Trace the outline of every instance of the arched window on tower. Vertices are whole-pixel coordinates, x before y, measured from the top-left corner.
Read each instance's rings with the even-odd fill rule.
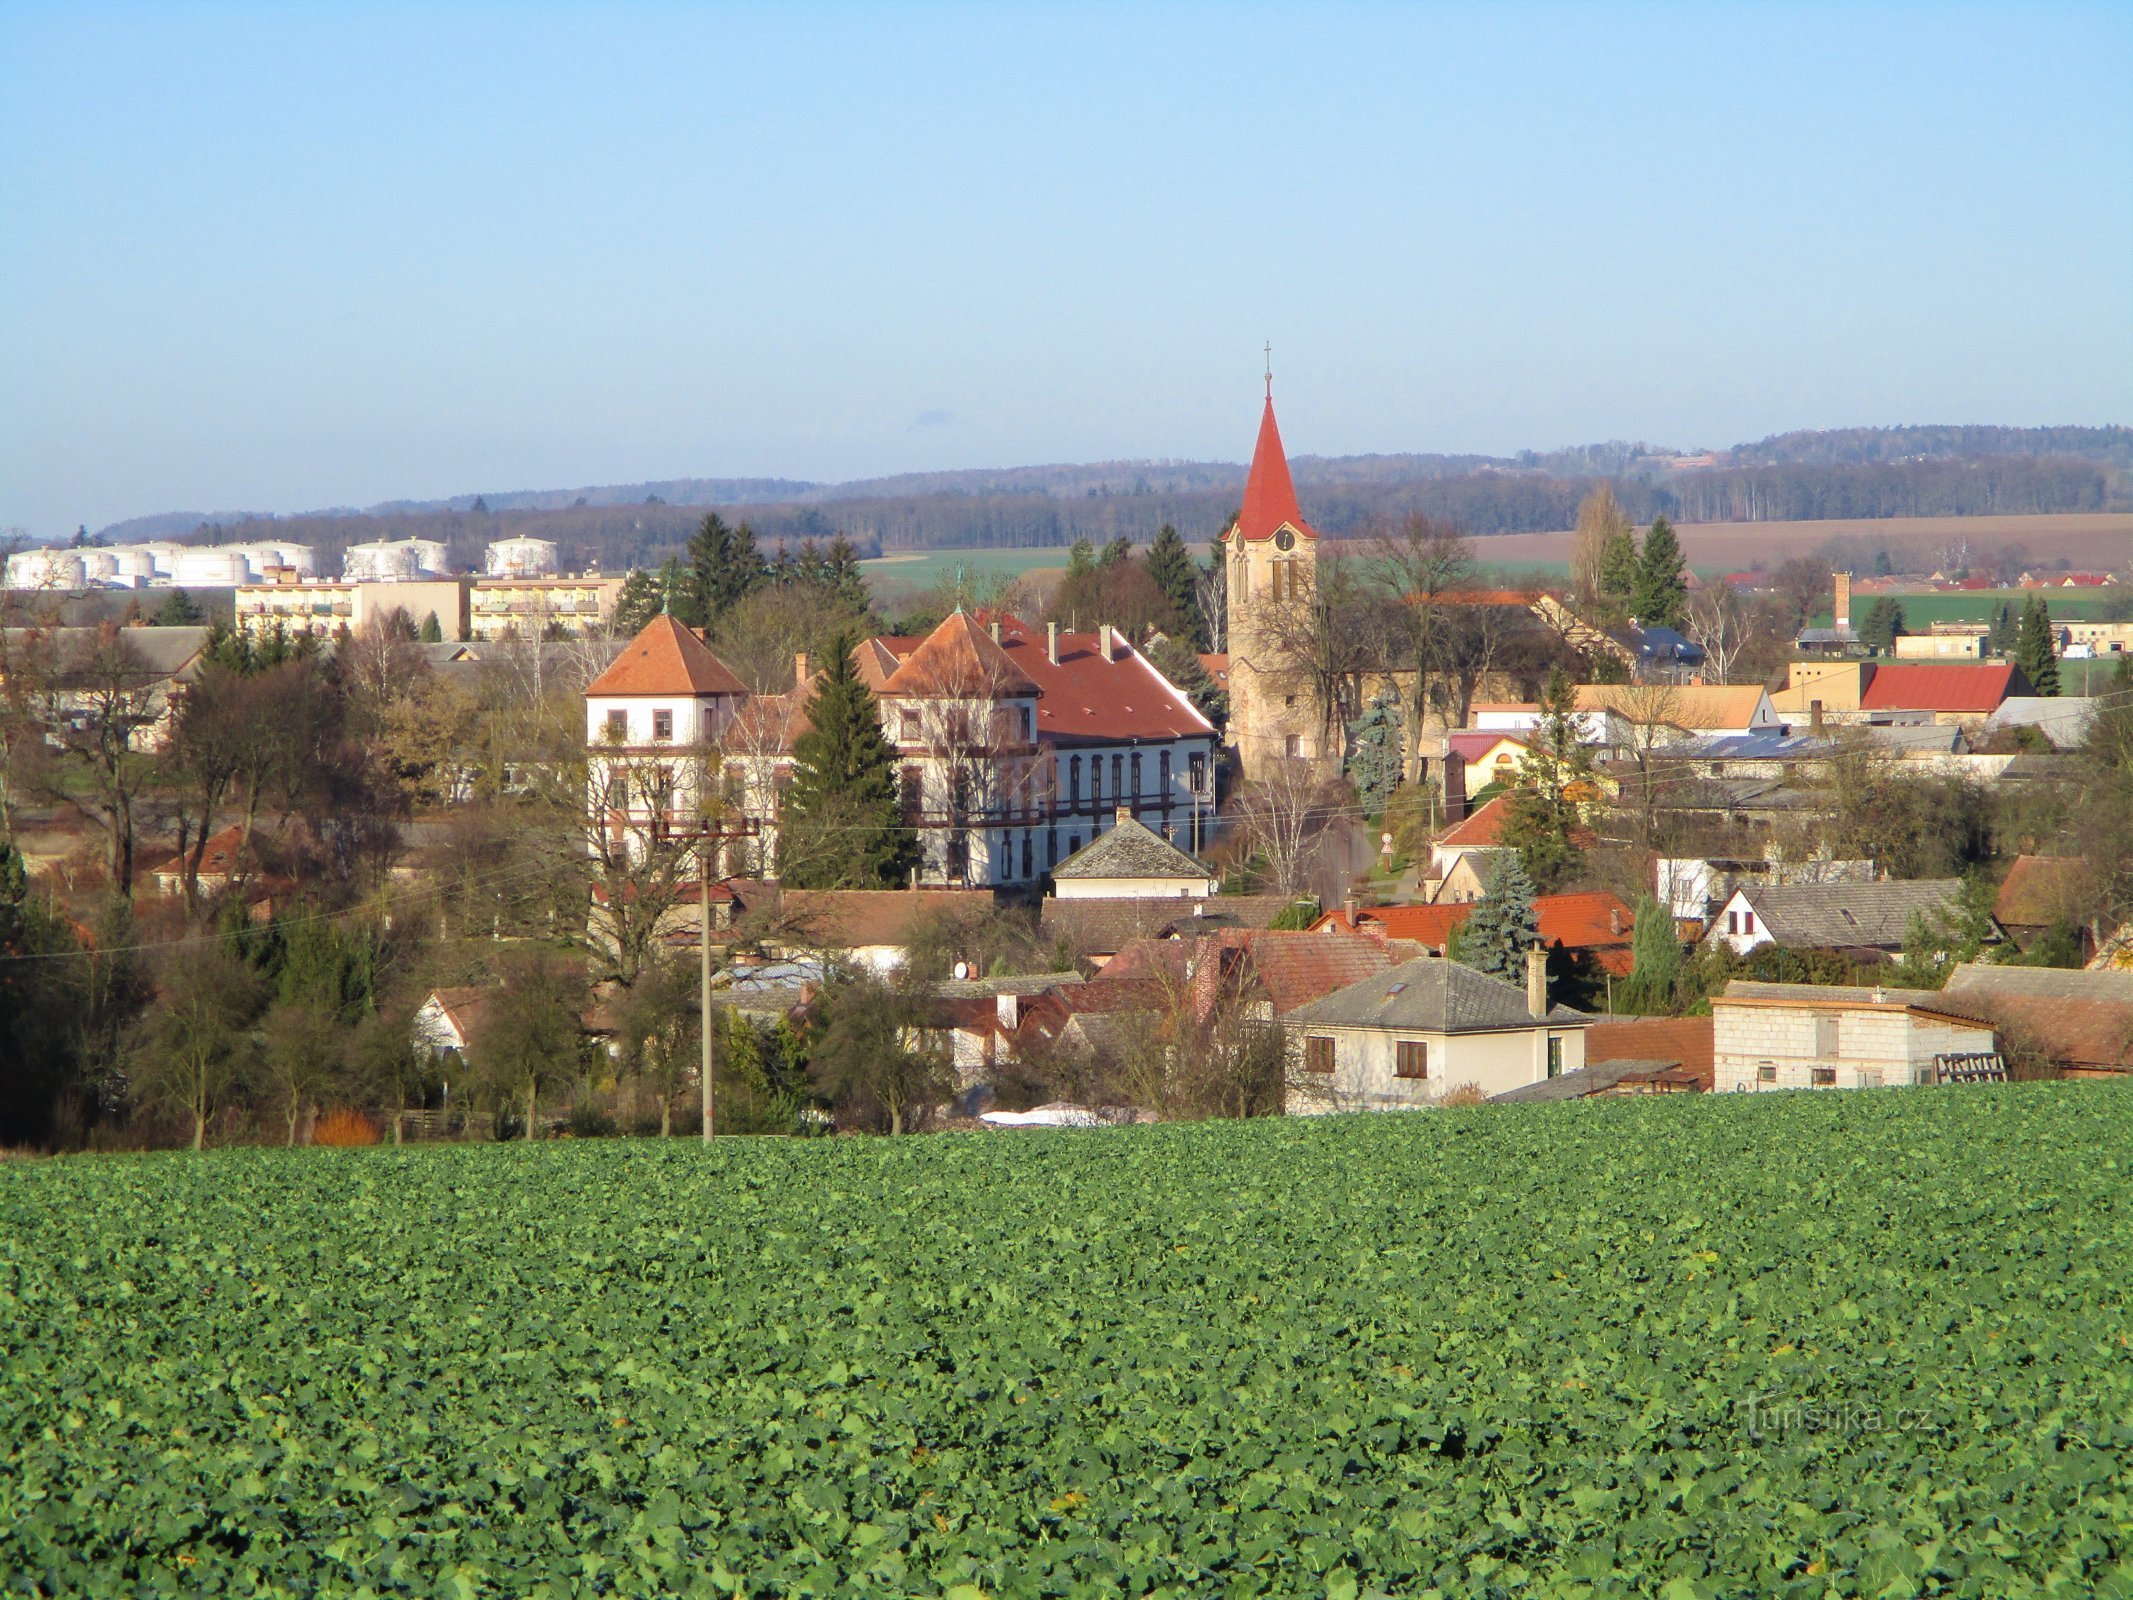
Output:
[[[1250,600],[1250,580],[1247,556],[1240,543],[1233,562],[1230,580],[1230,600],[1240,603]]]

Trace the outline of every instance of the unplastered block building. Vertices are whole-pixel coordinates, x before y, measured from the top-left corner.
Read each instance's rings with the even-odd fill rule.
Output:
[[[1735,979],[1712,1001],[1714,1089],[1719,1093],[1788,1089],[1892,1087],[1937,1083],[1949,1058],[1990,1054],[1996,1050],[1995,1030],[1977,1006],[1939,991],[1762,983]]]

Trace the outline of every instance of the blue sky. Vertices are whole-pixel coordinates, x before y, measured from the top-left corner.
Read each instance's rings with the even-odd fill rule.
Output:
[[[841,478],[901,470],[1132,457],[1245,457],[1255,425],[1262,340],[1273,340],[1283,427],[1292,452],[1515,450],[1617,437],[1721,445],[1791,427],[1931,421],[2133,422],[2133,6],[1777,6],[51,6],[0,4],[0,522],[43,537],[155,510],[279,509],[687,475]]]

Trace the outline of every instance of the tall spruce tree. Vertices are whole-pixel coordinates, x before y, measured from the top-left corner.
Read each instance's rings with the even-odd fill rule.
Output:
[[[1624,519],[1615,522],[1605,533],[1599,555],[1599,589],[1604,608],[1616,610],[1630,606],[1640,572],[1640,558],[1634,531]]]
[[[1538,940],[1537,918],[1534,907],[1535,890],[1515,851],[1499,851],[1484,885],[1484,892],[1456,933],[1454,957],[1472,968],[1513,982],[1524,983],[1527,953]]]
[[[1361,809],[1367,817],[1381,817],[1402,777],[1403,725],[1400,710],[1391,696],[1382,693],[1373,697],[1358,717],[1348,724],[1351,752],[1348,763],[1349,778],[1356,788]]]
[[[901,814],[895,753],[883,734],[874,697],[852,664],[855,641],[848,633],[837,638],[807,713],[812,726],[795,741],[792,782],[780,809],[778,849],[781,883],[802,890],[898,887],[918,860],[917,835]]]
[[[2039,597],[2032,596],[2024,604],[2015,647],[2015,660],[2039,696],[2058,696],[2061,691],[2057,655],[2053,640],[2048,605]]]
[[[688,566],[685,593],[672,596],[672,612],[687,625],[705,630],[715,625],[732,604],[766,583],[769,574],[756,548],[753,531],[746,522],[730,528],[716,512],[707,513],[688,546]]]
[[[2012,654],[2018,635],[2018,625],[2011,603],[2002,602],[1995,613],[1986,636],[1985,652],[1989,657],[2006,658]]]
[[[1146,559],[1147,571],[1167,600],[1176,619],[1167,632],[1184,631],[1199,651],[1207,648],[1204,623],[1200,616],[1195,594],[1195,572],[1192,557],[1174,526],[1164,523],[1150,547]]]
[[[666,608],[667,590],[659,575],[642,568],[633,568],[627,575],[618,596],[612,622],[613,633],[620,638],[633,638]]]
[[[1687,594],[1680,544],[1668,520],[1655,516],[1645,536],[1637,567],[1630,602],[1631,613],[1641,625],[1679,628],[1685,619]]]
[[[833,536],[823,559],[823,580],[841,606],[856,614],[865,615],[871,607],[871,596],[860,568],[857,550],[847,535],[840,531]]]

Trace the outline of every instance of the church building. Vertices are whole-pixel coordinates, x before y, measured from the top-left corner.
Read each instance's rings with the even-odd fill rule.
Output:
[[[1324,750],[1323,718],[1307,683],[1296,681],[1284,664],[1284,616],[1294,617],[1315,585],[1318,533],[1302,516],[1276,421],[1269,376],[1266,399],[1240,516],[1219,543],[1226,562],[1226,614],[1231,710],[1229,732],[1244,779],[1257,779],[1282,758],[1339,759],[1338,745]]]

